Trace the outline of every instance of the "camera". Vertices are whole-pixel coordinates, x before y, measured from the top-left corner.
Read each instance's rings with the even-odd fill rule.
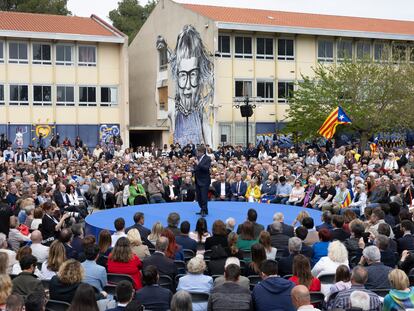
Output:
[[[79,217],[79,213],[77,212],[66,212],[67,216],[68,214],[70,218],[71,217],[78,218]]]

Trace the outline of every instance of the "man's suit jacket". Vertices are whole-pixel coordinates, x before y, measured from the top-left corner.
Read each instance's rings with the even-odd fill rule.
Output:
[[[117,306],[117,307],[109,309],[106,310],[108,311],[123,311],[127,308],[122,306]]]
[[[321,231],[319,230],[326,228],[324,229],[332,230],[333,228],[332,224],[330,224],[323,222],[325,223],[320,224],[322,225],[316,226],[316,230],[319,231]]]
[[[211,159],[208,155],[204,155],[199,162],[194,168],[194,171],[195,181],[198,186],[208,186],[211,184],[210,171],[211,163]]]
[[[332,240],[338,240],[342,242],[349,238],[350,237],[350,233],[346,232],[344,229],[340,228],[336,228],[332,230]]]
[[[284,224],[286,223],[281,223],[282,225],[282,233],[290,237],[294,237],[294,227],[290,225]],[[271,235],[271,225],[273,224],[271,224],[267,226],[267,230]]]
[[[164,186],[164,198],[166,202],[172,202],[171,198],[170,197],[170,189],[169,184],[168,186]],[[173,185],[173,188],[174,196],[176,196],[178,201],[180,198],[179,199],[180,190],[179,192],[179,187],[175,185]]]
[[[277,249],[277,252],[281,252],[282,254],[287,248],[288,250],[288,241],[290,237],[282,233],[271,234],[271,245]]]
[[[143,305],[144,305],[146,309],[151,310],[167,310],[169,309],[172,297],[172,294],[170,290],[161,287],[157,284],[158,285],[146,286],[135,293],[135,300],[139,301]]]
[[[280,258],[278,261],[278,273],[281,277],[282,276],[294,273],[292,272],[293,268],[292,269],[293,264],[294,254],[289,254],[289,256]]]
[[[130,229],[137,229],[139,232],[140,233],[143,244],[144,244],[151,248],[154,248],[154,246],[148,239],[149,234],[151,233],[150,229],[149,229],[138,223],[135,223],[135,224],[130,227],[129,226],[126,230],[126,232],[127,234]]]
[[[243,181],[241,181],[240,184],[239,191],[237,191],[237,182],[232,183],[231,188],[231,192],[233,196],[238,196],[236,197],[242,196],[244,197],[246,193],[247,189],[247,184]]]
[[[176,274],[177,276],[177,269],[175,264],[173,260],[167,257],[162,253],[158,252],[155,252],[154,254],[149,257],[145,258],[143,261],[143,269],[144,269],[150,265],[152,265],[156,266],[158,270],[160,275],[169,275],[173,280]]]
[[[398,248],[398,252],[401,254],[403,250],[414,250],[414,236],[412,235],[405,235],[397,240]]]
[[[221,193],[221,181],[215,181],[212,186],[213,186],[215,193],[215,195],[217,198],[220,197]],[[225,196],[226,198],[230,198],[231,196],[231,188],[229,183],[227,182],[225,182]]]
[[[65,194],[66,198],[66,203],[65,203],[61,192],[60,191],[56,191],[54,194],[54,200],[57,206],[62,210],[64,207],[69,205],[69,198],[67,194]]]

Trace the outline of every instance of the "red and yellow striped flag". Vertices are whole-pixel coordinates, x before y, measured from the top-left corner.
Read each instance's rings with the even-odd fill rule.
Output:
[[[351,121],[349,117],[348,117],[340,106],[339,106],[333,110],[329,115],[322,125],[318,131],[318,133],[327,139],[331,139],[334,135],[336,131],[336,127],[340,124],[346,124],[351,123]]]

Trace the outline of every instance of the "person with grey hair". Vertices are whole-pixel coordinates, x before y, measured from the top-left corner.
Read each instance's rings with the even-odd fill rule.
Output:
[[[173,260],[164,255],[167,249],[169,244],[168,238],[162,236],[157,239],[155,247],[155,252],[151,256],[147,257],[143,260],[143,269],[153,264],[158,270],[160,275],[169,275],[173,280],[175,276],[178,273],[177,268]]]
[[[12,268],[17,261],[16,260],[16,253],[12,250],[8,249],[7,237],[6,236],[4,233],[0,233],[0,251],[1,253],[5,253],[8,257],[8,262],[7,273],[10,274],[12,270]]]
[[[276,249],[282,253],[286,250],[288,249],[288,242],[290,237],[287,235],[283,233],[283,226],[281,222],[276,221],[270,225],[269,232],[271,236],[271,246],[276,248]]]
[[[180,278],[177,287],[177,291],[182,290],[189,292],[206,293],[210,293],[213,287],[213,280],[211,276],[204,275],[204,271],[206,270],[206,264],[204,260],[202,255],[198,255],[189,261],[187,265],[188,274]],[[193,302],[193,310],[207,310],[207,302]]]
[[[367,264],[366,268],[368,275],[368,279],[365,286],[368,289],[375,289],[390,288],[390,284],[388,279],[388,275],[392,268],[384,265],[381,261],[381,254],[379,248],[376,246],[369,246],[364,248],[362,256],[359,263],[361,265]]]
[[[360,183],[356,186],[355,190],[355,194],[353,198],[351,203],[348,208],[355,212],[358,215],[363,215],[366,205],[367,199],[367,195],[365,189],[364,183]]]
[[[368,294],[368,293],[361,291],[357,291],[359,290],[352,292],[350,296],[350,304],[352,308],[353,309],[358,308],[364,311],[369,311],[370,309],[370,298]]]
[[[235,228],[236,220],[232,217],[228,217],[230,218],[227,218],[225,222],[226,226],[226,229],[227,233],[233,232],[234,230],[234,226]]]
[[[171,305],[171,311],[193,311],[192,303],[192,299],[190,294],[184,290],[180,290],[175,293],[172,298]]]
[[[273,222],[275,222],[276,221],[281,223],[282,225],[283,230],[283,234],[288,235],[286,236],[293,237],[294,235],[294,227],[285,223],[284,222],[284,217],[283,213],[279,212],[278,212],[273,215]],[[271,224],[267,226],[267,231],[270,233],[271,228],[272,224]]]
[[[329,310],[336,309],[347,310],[351,308],[351,294],[356,291],[361,291],[369,295],[369,311],[380,311],[382,307],[382,304],[378,295],[365,288],[364,286],[367,282],[368,276],[367,270],[361,266],[357,266],[352,270],[351,279],[351,288],[341,291],[337,295],[334,300],[328,301],[327,309]]]
[[[174,212],[173,212],[169,214],[167,220],[168,226],[165,228],[170,230],[175,234],[173,235],[177,236],[181,234],[180,228],[179,230],[178,226],[180,222],[180,216],[178,213]]]
[[[300,254],[302,247],[302,240],[297,237],[293,237],[288,240],[288,248],[289,254],[287,257],[283,257],[278,261],[278,265],[279,275],[283,276],[285,275],[292,274],[293,272],[293,261],[295,256],[299,254]]]

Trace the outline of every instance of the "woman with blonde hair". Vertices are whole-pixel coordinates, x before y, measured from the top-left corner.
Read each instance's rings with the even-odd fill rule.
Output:
[[[297,216],[294,221],[292,225],[295,226],[298,222],[301,225],[304,218],[306,218],[310,217],[309,213],[305,211],[301,211]]]
[[[261,192],[260,188],[257,184],[257,182],[255,179],[251,179],[245,195],[247,203],[248,202],[255,202],[259,201],[261,196]]]
[[[11,295],[12,291],[12,282],[10,277],[6,274],[0,274],[0,310],[5,310],[7,298]]]
[[[60,266],[66,261],[66,251],[64,245],[59,241],[54,241],[51,245],[49,249],[49,253],[48,258],[45,262],[43,262],[41,269],[41,278],[45,280],[49,280],[54,276],[55,276],[58,271]]]
[[[399,269],[394,269],[388,274],[388,278],[392,288],[388,294],[384,297],[383,311],[394,311],[405,310],[414,308],[414,287],[409,287],[410,283],[408,278],[405,272]]]
[[[127,237],[131,244],[132,250],[132,252],[138,256],[138,258],[142,259],[151,255],[150,254],[148,247],[148,246],[142,244],[141,236],[138,230],[134,228],[135,229],[130,229],[127,234]]]
[[[161,235],[161,234],[164,229],[163,225],[159,222],[155,222],[152,227],[151,232],[148,237],[148,239],[154,246],[156,243],[156,242]]]

